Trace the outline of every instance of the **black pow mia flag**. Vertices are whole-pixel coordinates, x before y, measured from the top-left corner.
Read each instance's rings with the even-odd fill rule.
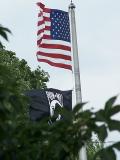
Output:
[[[64,107],[68,110],[71,111],[72,109],[72,90],[63,91],[51,88],[48,89],[32,90],[26,92],[26,96],[28,96],[30,101],[29,106],[29,111],[30,119],[33,121],[38,121],[44,118],[45,117],[49,117],[49,116],[53,117],[54,116],[56,107]],[[56,121],[57,120],[61,119],[61,115],[59,115],[56,117]]]

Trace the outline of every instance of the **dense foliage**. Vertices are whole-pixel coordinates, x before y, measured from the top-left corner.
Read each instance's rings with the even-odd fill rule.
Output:
[[[5,160],[15,160],[13,159],[22,160],[20,159],[31,160],[76,160],[78,157],[78,153],[80,149],[84,144],[86,142],[91,139],[93,131],[98,137],[104,141],[108,135],[108,131],[112,131],[116,130],[120,131],[120,122],[112,119],[112,116],[120,111],[120,105],[114,105],[116,97],[111,98],[110,100],[106,102],[104,109],[98,110],[100,111],[94,112],[87,110],[80,112],[84,104],[79,104],[74,108],[73,112],[69,112],[64,110],[59,110],[60,113],[63,114],[64,120],[58,121],[51,125],[48,124],[48,120],[44,120],[39,122],[34,123],[30,122],[28,117],[24,113],[24,108],[28,104],[26,99],[17,88],[18,88],[19,84],[13,79],[12,74],[6,66],[0,65],[0,80],[2,77],[3,83],[0,82],[0,159]],[[96,155],[96,159],[99,154],[101,160],[107,159],[111,160],[115,160],[116,158],[114,151],[114,148],[120,150],[120,142],[112,145],[99,151]],[[98,122],[102,122],[99,125]]]
[[[47,83],[49,79],[49,75],[45,72],[39,67],[36,70],[32,71],[25,60],[24,59],[20,60],[20,59],[16,57],[15,53],[11,51],[7,51],[3,49],[1,49],[0,52],[0,65],[2,65],[4,67],[8,68],[9,71],[12,77],[18,85],[17,87],[18,87],[17,89],[21,91],[28,90],[28,89],[32,89],[45,88],[46,86],[46,81]],[[2,78],[4,77],[1,77],[0,81],[2,81]],[[4,84],[4,81],[3,82]]]

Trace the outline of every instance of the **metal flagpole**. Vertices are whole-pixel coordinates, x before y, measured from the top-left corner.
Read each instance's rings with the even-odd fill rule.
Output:
[[[71,2],[69,6],[70,21],[71,33],[72,48],[73,56],[73,67],[74,65],[73,69],[75,82],[75,90],[76,100],[76,104],[81,103],[82,103],[81,85],[80,80],[80,76],[79,61],[78,53],[77,38],[76,29],[75,14],[75,6],[72,2],[72,0],[71,1]],[[80,156],[79,156],[80,158],[78,159],[83,160],[87,160],[86,149],[87,148],[83,147],[80,152]]]
[[[73,69],[75,81],[75,86],[76,100],[76,104],[81,103],[82,101],[81,89],[80,78],[80,74],[79,63],[78,50],[77,41],[76,30],[75,15],[75,5],[71,2],[70,6],[69,4],[70,21],[71,25],[70,24],[71,28],[71,39],[72,43],[73,59],[73,64],[74,68]]]

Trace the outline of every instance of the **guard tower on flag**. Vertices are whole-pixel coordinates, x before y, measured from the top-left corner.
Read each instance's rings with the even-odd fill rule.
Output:
[[[69,13],[61,10],[55,9],[46,8],[45,4],[39,3],[36,4],[39,6],[40,11],[38,15],[38,30],[37,34],[38,38],[37,43],[38,48],[37,55],[37,59],[39,62],[43,62],[47,63],[52,66],[67,69],[72,70],[74,74],[74,78],[75,94],[76,104],[81,103],[82,103],[81,87],[80,78],[79,58],[78,54],[77,37],[76,31],[75,10],[75,6],[72,2],[72,0],[69,6]],[[87,148],[83,147],[80,152],[80,160],[87,160],[86,149]],[[72,60],[71,56],[72,57],[74,58]]]

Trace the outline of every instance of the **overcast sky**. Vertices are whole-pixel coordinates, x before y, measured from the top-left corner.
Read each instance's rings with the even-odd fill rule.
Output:
[[[79,53],[80,66],[81,78],[82,91],[83,101],[89,101],[88,106],[93,107],[97,109],[102,107],[106,100],[111,97],[120,93],[120,0],[98,0],[100,1],[92,0],[74,0],[76,7],[76,13],[77,33]],[[71,72],[66,70],[51,67],[48,64],[38,63],[36,57],[37,46],[36,45],[37,35],[36,37],[37,29],[37,18],[38,8],[36,5],[36,0],[4,0],[0,2],[0,23],[11,30],[13,34],[9,36],[10,43],[4,42],[6,49],[10,50],[15,51],[17,56],[26,60],[31,68],[34,69],[39,65],[46,71],[50,74],[50,81],[48,87],[58,88],[64,90],[73,88],[73,81]],[[52,8],[61,9],[66,11],[68,10],[69,0],[41,0],[47,7]],[[119,96],[117,102],[120,102],[120,96]],[[120,115],[117,116],[120,117]]]

